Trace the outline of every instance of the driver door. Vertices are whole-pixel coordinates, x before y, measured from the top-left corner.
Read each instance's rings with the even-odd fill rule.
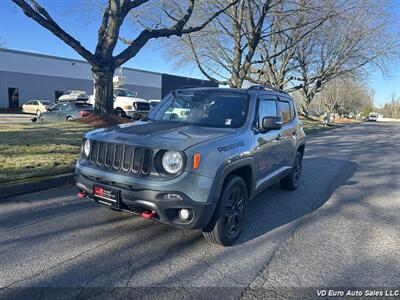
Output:
[[[271,130],[267,131],[256,129],[255,135],[257,144],[255,153],[257,170],[257,186],[262,183],[274,172],[278,170],[281,166],[284,158],[281,149],[281,141],[280,130]],[[256,121],[256,128],[261,128],[262,121],[264,117],[274,117],[278,116],[278,112],[277,99],[274,97],[268,96],[268,98],[262,98],[258,100],[258,115]]]

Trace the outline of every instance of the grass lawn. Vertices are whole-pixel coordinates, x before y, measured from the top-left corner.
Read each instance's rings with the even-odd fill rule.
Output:
[[[317,133],[322,131],[327,130],[332,128],[332,125],[325,126],[323,123],[316,119],[306,118],[300,117],[302,118],[300,118],[303,125],[304,130],[306,134],[310,134]]]
[[[36,177],[50,176],[74,171],[74,165],[79,154],[83,134],[92,129],[87,125],[76,123],[66,123],[40,124],[0,124],[0,184],[4,184],[19,180]]]

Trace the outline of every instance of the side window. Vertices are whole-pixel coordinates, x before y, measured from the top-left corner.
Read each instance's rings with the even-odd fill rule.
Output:
[[[295,110],[293,101],[289,101],[290,105],[291,117],[292,120],[295,116]]]
[[[32,105],[38,105],[38,102],[37,101],[33,101],[29,104]]]
[[[260,100],[259,104],[258,113],[258,121],[257,119],[258,124],[256,125],[261,126],[263,118],[268,117],[272,117],[277,116],[277,110],[276,101],[274,100]]]
[[[288,124],[291,120],[292,119],[291,115],[291,111],[290,107],[289,102],[283,101],[278,101],[279,111],[280,111],[280,115],[282,118],[284,124]]]
[[[70,104],[68,103],[63,103],[61,107],[61,111],[69,111],[70,109]]]
[[[60,111],[63,104],[58,104],[52,108],[52,111]]]

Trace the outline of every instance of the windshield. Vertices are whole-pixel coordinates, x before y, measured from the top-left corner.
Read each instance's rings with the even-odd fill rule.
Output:
[[[114,96],[129,97],[136,97],[137,95],[137,93],[126,89],[118,89],[114,90]]]
[[[218,92],[202,91],[198,92],[184,91],[179,91],[170,94],[150,113],[148,119],[154,121],[170,121],[186,123],[193,125],[227,128],[238,128],[242,126],[246,119],[248,107],[248,99],[246,94],[234,92]]]

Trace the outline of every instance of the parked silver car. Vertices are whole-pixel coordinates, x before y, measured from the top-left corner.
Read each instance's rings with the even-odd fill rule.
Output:
[[[69,121],[90,115],[93,111],[93,106],[86,102],[63,102],[57,104],[51,108],[46,112],[42,114],[38,117],[38,122],[46,122]]]

